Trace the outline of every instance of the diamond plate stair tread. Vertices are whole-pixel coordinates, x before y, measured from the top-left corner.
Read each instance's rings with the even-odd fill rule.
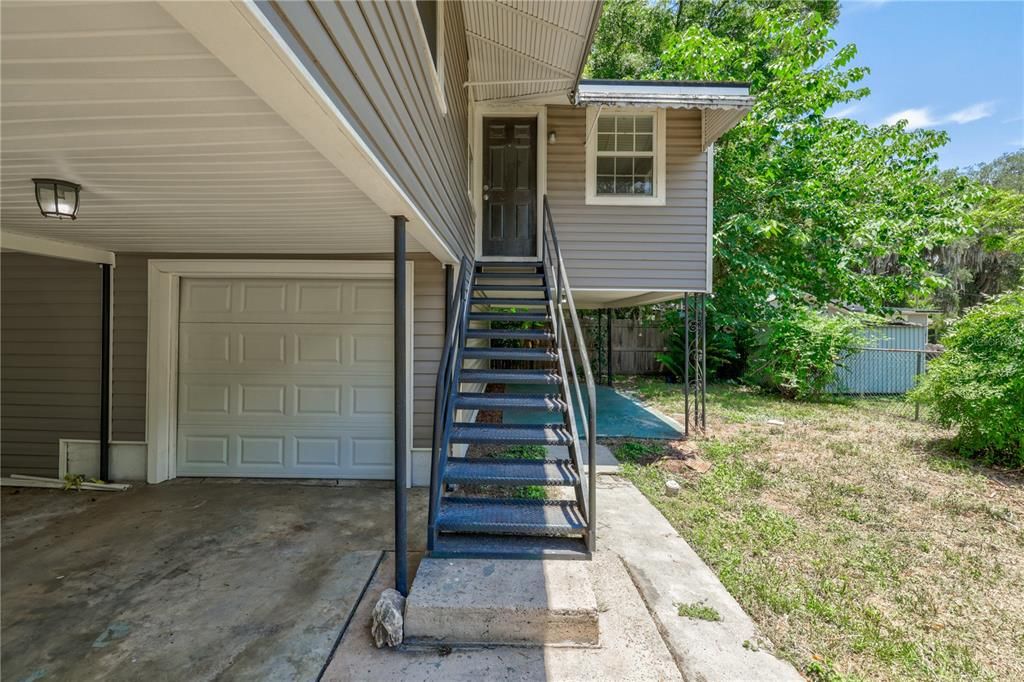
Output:
[[[525,261],[523,262],[487,262],[477,263],[476,268],[477,272],[487,269],[505,270],[509,269],[538,268],[542,266],[542,261]]]
[[[571,433],[563,424],[521,425],[513,425],[458,422],[453,425],[451,431],[451,442],[459,444],[486,444],[519,445],[531,444],[542,445],[569,445],[573,442]]]
[[[565,402],[560,396],[552,394],[466,393],[460,393],[457,398],[456,409],[502,410],[507,409],[536,410],[554,412],[567,412],[567,406]]]
[[[473,370],[465,369],[461,371],[460,383],[500,383],[523,384],[542,384],[557,385],[562,383],[560,375],[553,371],[543,370]]]
[[[443,532],[537,535],[550,536],[572,536],[581,534],[586,527],[575,502],[566,500],[506,500],[502,499],[445,497],[442,501],[438,522],[439,529]]]
[[[558,359],[557,353],[551,349],[541,348],[471,348],[464,348],[463,358],[469,360],[478,359],[541,361],[554,361]]]
[[[542,486],[571,486],[577,483],[578,477],[566,460],[541,460],[481,458],[475,459],[453,458],[449,460],[445,475],[445,483],[462,484],[517,486],[533,485]]]
[[[535,280],[544,277],[544,274],[540,272],[512,271],[488,272],[478,272],[474,275],[477,280],[489,278],[502,280],[515,279],[530,279]]]
[[[547,289],[546,284],[482,284],[478,283],[473,286],[475,291],[542,291]]]
[[[536,558],[569,559],[587,560],[591,557],[582,538],[566,537],[520,536],[442,533],[438,538],[429,556],[441,558],[521,559]]]
[[[527,321],[546,322],[550,321],[550,317],[547,313],[537,312],[522,313],[518,312],[512,313],[482,313],[472,312],[470,315],[470,321],[500,321],[523,322]]]
[[[486,330],[479,330],[471,329],[466,331],[469,338],[479,338],[490,339],[497,338],[523,340],[528,340],[551,341],[555,339],[554,333],[543,329],[515,330],[492,329]]]
[[[537,307],[542,306],[546,307],[549,301],[545,298],[498,298],[488,297],[486,298],[471,298],[471,305],[488,305],[502,307],[512,307],[529,306]]]

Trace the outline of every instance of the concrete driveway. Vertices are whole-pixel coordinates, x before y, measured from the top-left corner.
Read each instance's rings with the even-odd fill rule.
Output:
[[[2,666],[4,679],[146,680],[269,679],[316,679],[385,551],[393,547],[391,484],[378,486],[191,479],[157,486],[138,485],[128,492],[76,493],[49,490],[4,488],[2,496]],[[410,499],[410,549],[422,550],[425,531],[426,491],[413,489]]]

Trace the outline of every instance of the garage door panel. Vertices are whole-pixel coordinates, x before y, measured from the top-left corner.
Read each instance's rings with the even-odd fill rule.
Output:
[[[250,373],[254,371],[331,372],[370,374],[390,372],[393,360],[393,335],[391,326],[352,324],[305,324],[181,323],[180,328],[180,369],[184,372],[237,372]]]
[[[348,375],[337,377],[326,377],[317,375],[301,376],[280,373],[259,375],[258,379],[251,380],[236,374],[181,373],[178,400],[179,422],[186,424],[217,424],[240,423],[238,419],[263,420],[278,418],[297,419],[303,424],[312,422],[338,429],[361,424],[390,425],[393,421],[393,378],[381,375]]]
[[[178,475],[284,477],[392,478],[394,456],[392,290],[391,281],[279,280],[275,279],[221,280],[183,280],[179,330]]]
[[[393,289],[390,281],[280,280],[247,280],[187,279],[182,282],[180,317],[181,322],[242,323],[300,323],[328,324],[340,322],[390,325],[393,321]]]
[[[190,426],[179,428],[177,472],[180,476],[333,477],[374,479],[388,479],[393,477],[393,441],[370,429],[341,433],[315,428],[291,428],[235,433],[213,427]]]

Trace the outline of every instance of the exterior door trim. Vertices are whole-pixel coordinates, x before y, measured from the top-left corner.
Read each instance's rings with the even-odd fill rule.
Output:
[[[519,262],[540,259],[543,236],[542,229],[542,199],[547,191],[547,105],[510,105],[478,103],[473,108],[470,142],[472,146],[472,195],[475,217],[475,254],[478,261],[490,261]],[[538,209],[536,256],[532,258],[501,256],[482,256],[483,201],[482,197],[483,173],[482,161],[483,157],[483,117],[537,118],[537,191],[536,204]]]
[[[176,477],[178,359],[178,345],[180,282],[182,278],[225,278],[394,279],[392,261],[230,260],[167,260],[151,259],[148,265],[147,381],[146,400],[147,483],[159,483]],[[410,398],[406,405],[407,442],[412,444],[413,404],[413,305],[409,304],[406,313],[407,342],[406,357],[407,394]],[[413,302],[414,262],[407,262],[406,301]],[[406,453],[408,471],[412,472],[412,451]]]

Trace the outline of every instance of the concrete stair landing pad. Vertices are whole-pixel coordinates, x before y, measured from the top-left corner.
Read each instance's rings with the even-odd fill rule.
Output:
[[[586,562],[547,560],[543,561],[427,558],[421,562],[407,600],[405,618],[405,638],[407,643],[458,645],[492,644],[513,645],[566,645],[593,646],[599,643],[599,613],[590,570]]]

